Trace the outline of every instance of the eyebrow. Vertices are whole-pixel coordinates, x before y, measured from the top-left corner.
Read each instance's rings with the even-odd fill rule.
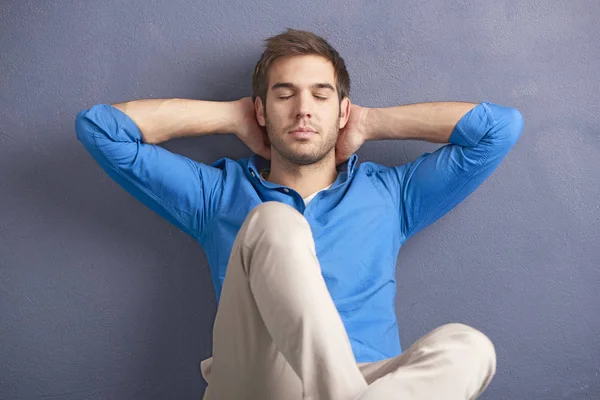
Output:
[[[274,84],[271,88],[273,90],[280,88],[297,89],[297,87],[293,84],[289,82],[279,82]],[[328,89],[334,92],[335,92],[335,89],[331,84],[327,83],[315,83],[310,86],[312,90],[313,89]]]

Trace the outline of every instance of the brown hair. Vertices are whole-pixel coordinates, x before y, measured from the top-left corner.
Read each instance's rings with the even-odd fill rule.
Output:
[[[274,60],[280,57],[299,55],[318,55],[324,57],[333,64],[335,81],[340,103],[344,97],[349,97],[350,87],[350,78],[344,60],[334,48],[323,38],[313,33],[306,31],[288,28],[285,32],[269,38],[265,39],[265,49],[255,67],[252,80],[253,98],[260,97],[264,105],[266,104],[266,99],[268,88],[268,71]]]

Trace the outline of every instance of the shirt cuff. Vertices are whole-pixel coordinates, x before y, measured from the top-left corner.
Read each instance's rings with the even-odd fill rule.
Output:
[[[449,140],[450,143],[457,145],[468,147],[473,147],[478,143],[487,132],[493,120],[491,110],[487,102],[484,102],[477,105],[463,116],[455,126]]]
[[[121,141],[142,142],[142,137],[141,132],[138,127],[135,123],[129,116],[119,109],[107,104],[106,106],[110,108],[117,123],[118,130],[117,135],[125,134],[127,138],[121,138]]]

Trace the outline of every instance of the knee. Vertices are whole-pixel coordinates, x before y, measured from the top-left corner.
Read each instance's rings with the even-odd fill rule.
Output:
[[[249,218],[255,215],[260,216],[258,217],[263,218],[274,215],[279,215],[290,216],[296,214],[302,216],[296,209],[284,203],[276,201],[268,201],[260,204],[252,209],[248,215],[248,219]]]
[[[458,323],[451,323],[440,328],[447,332],[449,338],[454,343],[453,347],[467,356],[466,358],[473,360],[478,366],[489,369],[494,374],[496,367],[496,353],[494,344],[485,334],[478,330],[467,325]]]
[[[247,232],[252,234],[255,237],[260,237],[269,241],[280,241],[287,242],[295,236],[300,235],[312,234],[308,222],[300,212],[285,203],[270,201],[261,204],[254,208],[248,215],[245,222]]]

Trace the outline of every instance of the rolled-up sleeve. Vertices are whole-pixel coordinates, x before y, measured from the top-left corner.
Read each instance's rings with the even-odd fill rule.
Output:
[[[475,190],[497,167],[520,137],[524,124],[522,114],[516,109],[490,103],[480,103],[464,115],[455,126],[448,144],[431,153],[425,153],[414,161],[401,166],[386,168],[379,172],[380,178],[388,188],[399,211],[401,232],[406,239],[442,217]]]
[[[80,111],[75,118],[75,130],[78,138],[85,148],[110,177],[134,197],[185,232],[197,239],[202,235],[211,218],[217,211],[223,179],[223,171],[214,167],[199,163],[186,157],[171,152],[157,145],[144,143],[139,129],[132,119],[120,110],[108,104],[98,104],[88,109]]]

